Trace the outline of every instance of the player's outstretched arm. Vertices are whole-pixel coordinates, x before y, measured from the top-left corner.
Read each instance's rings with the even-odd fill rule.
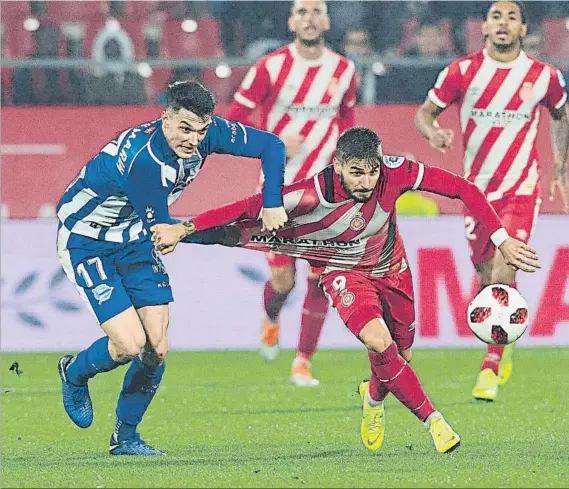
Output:
[[[227,246],[236,246],[235,233],[225,227],[233,223],[245,220],[257,220],[261,214],[262,196],[256,195],[249,198],[206,211],[192,219],[172,225],[164,224],[155,225],[151,229],[152,234],[151,238],[156,248],[163,254],[171,253],[180,241],[188,243],[207,244],[223,244]],[[201,236],[190,237],[198,232]]]
[[[474,219],[484,224],[490,232],[490,239],[503,255],[507,264],[514,269],[533,273],[540,265],[536,251],[524,243],[509,236],[497,214],[484,195],[476,185],[457,175],[440,168],[432,167],[418,163],[419,167],[415,187],[419,190],[424,190],[455,199],[461,199]]]
[[[552,146],[554,158],[554,176],[550,186],[550,200],[554,199],[557,192],[559,192],[563,205],[564,212],[569,214],[569,189],[567,185],[567,161],[569,150],[569,120],[567,112],[567,105],[563,104],[560,108],[550,110],[551,120],[551,132]]]

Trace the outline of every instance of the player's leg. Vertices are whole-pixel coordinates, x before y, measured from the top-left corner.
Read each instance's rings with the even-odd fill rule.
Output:
[[[81,249],[66,249],[65,240],[59,239],[58,244],[58,254],[66,275],[77,288],[81,296],[97,319],[107,336],[101,338],[75,356],[65,355],[57,364],[62,383],[63,404],[67,413],[75,424],[83,428],[90,426],[93,418],[93,410],[88,387],[88,380],[98,374],[112,370],[127,362],[141,351],[145,341],[145,337],[142,326],[119,277],[112,261],[107,258],[102,249],[99,257],[89,251]]]
[[[115,455],[130,454],[143,455],[158,455],[162,453],[141,440],[137,432],[137,428],[155,395],[163,376],[165,369],[165,360],[168,349],[168,343],[166,335],[169,319],[169,306],[165,304],[138,308],[137,312],[146,332],[146,343],[142,351],[131,363],[125,375],[122,388],[117,405],[115,430],[111,438],[110,452]]]
[[[137,428],[156,393],[165,371],[165,359],[168,351],[167,330],[169,322],[169,304],[173,299],[168,276],[161,260],[149,241],[145,241],[129,252],[119,255],[117,259],[123,282],[139,317],[145,333],[145,344],[139,355],[132,361],[125,375],[121,392],[117,404],[115,429],[111,437],[110,453],[114,455],[160,455],[164,453],[143,442],[137,432]]]
[[[400,354],[383,317],[384,307],[380,298],[381,288],[360,274],[349,272],[342,274],[336,273],[330,274],[322,280],[325,292],[330,296],[332,303],[349,329],[368,349],[372,371],[388,390],[420,420],[424,422],[433,437],[438,452],[449,452],[460,444],[460,438],[448,425],[442,416],[433,406],[414,371]],[[372,398],[368,388],[367,392],[361,392],[363,404],[363,417],[361,430],[362,440],[367,449],[376,450],[381,446],[384,430],[384,413],[383,402]],[[406,302],[410,305],[404,313],[414,319],[412,295]],[[406,282],[399,285],[406,288],[412,292],[410,273]]]
[[[329,303],[322,290],[319,284],[320,275],[309,265],[308,267],[307,290],[303,306],[297,353],[291,368],[291,381],[298,386],[315,386],[319,385],[319,381],[313,377],[310,370],[311,366],[310,361],[316,349],[326,317],[329,307]]]
[[[505,284],[517,289],[516,272],[506,264],[501,254],[495,248],[482,228],[477,224],[471,233],[472,245],[472,257],[478,276],[481,289],[492,284]],[[472,394],[477,399],[491,401],[496,399],[498,392],[498,386],[505,383],[510,377],[513,367],[512,356],[514,344],[505,346],[487,345],[485,354]],[[502,220],[509,234],[525,242],[529,241],[537,216],[541,200],[523,197],[512,199],[505,204],[496,204],[496,209]]]
[[[292,258],[267,252],[267,260],[270,266],[271,274],[271,279],[267,281],[264,288],[263,297],[265,312],[265,317],[263,321],[263,326],[260,343],[260,353],[266,361],[274,361],[278,355],[279,349],[278,343],[279,339],[280,324],[279,317],[283,306],[289,294],[295,286],[295,260]]]

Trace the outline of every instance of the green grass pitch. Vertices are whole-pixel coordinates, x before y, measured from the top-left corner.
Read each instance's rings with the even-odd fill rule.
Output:
[[[386,402],[387,427],[385,441],[380,451],[372,454],[362,446],[359,437],[361,409],[355,388],[369,370],[365,351],[320,351],[314,357],[314,372],[322,382],[320,388],[295,388],[287,382],[293,351],[284,351],[274,364],[264,364],[257,352],[174,352],[169,355],[165,378],[140,428],[142,436],[153,445],[168,452],[166,457],[152,458],[111,457],[106,451],[114,422],[114,410],[125,367],[93,379],[90,384],[96,419],[87,431],[75,427],[63,412],[56,364],[60,354],[2,354],[1,443],[1,487],[543,487],[566,487],[569,480],[569,348],[518,348],[514,354],[514,370],[509,383],[502,387],[496,403],[483,403],[472,400],[471,391],[483,349],[416,350],[412,363],[432,400],[462,438],[461,448],[448,456],[436,453],[426,429],[391,395]],[[16,360],[24,374],[18,376],[8,368]]]

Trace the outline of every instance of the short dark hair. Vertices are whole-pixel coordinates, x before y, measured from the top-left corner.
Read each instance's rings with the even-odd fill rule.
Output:
[[[177,112],[181,109],[185,109],[192,112],[202,119],[212,115],[215,107],[215,100],[212,93],[200,83],[194,80],[187,80],[185,81],[177,81],[168,86],[167,93],[167,101],[166,108]]]
[[[483,14],[483,19],[486,20],[488,16],[490,10],[492,6],[500,1],[508,2],[517,5],[520,11],[521,16],[522,24],[526,25],[528,23],[528,19],[525,7],[522,1],[514,0],[495,0],[490,3]]]
[[[353,159],[364,160],[369,164],[374,167],[379,165],[381,160],[380,147],[381,141],[377,134],[369,128],[363,127],[355,127],[345,131],[337,141],[336,156],[341,163],[346,163]]]

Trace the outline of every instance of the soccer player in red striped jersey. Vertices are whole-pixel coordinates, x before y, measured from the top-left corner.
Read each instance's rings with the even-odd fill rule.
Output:
[[[293,1],[288,26],[295,36],[294,42],[266,55],[249,70],[236,94],[227,118],[248,124],[250,115],[256,108],[260,108],[260,128],[275,133],[284,141],[287,152],[287,162],[285,170],[285,184],[291,184],[313,175],[330,164],[339,134],[354,124],[354,108],[356,96],[355,66],[351,61],[324,46],[324,34],[330,27],[326,1]],[[314,386],[319,384],[310,371],[310,361],[316,349],[328,309],[328,303],[318,286],[318,274],[309,266],[306,295],[304,300],[297,353],[291,369],[291,381],[298,386]],[[296,259],[267,252],[267,259],[271,269],[271,278],[264,286],[265,315],[261,340],[261,355],[270,362],[277,357],[280,325],[279,316],[283,305],[295,285]]]
[[[569,213],[569,197],[566,184],[566,166],[569,144],[569,125],[566,106],[567,99],[566,84],[560,70],[549,64],[530,57],[523,51],[522,40],[528,29],[522,3],[514,1],[500,1],[490,4],[482,30],[486,40],[485,49],[454,61],[442,71],[415,119],[417,128],[433,147],[443,152],[452,147],[453,135],[451,130],[439,127],[436,118],[452,103],[458,104],[464,149],[464,176],[483,191],[504,223],[510,234],[527,243],[531,235],[540,206],[540,170],[536,145],[536,140],[541,106],[546,107],[550,114],[555,173],[550,189],[550,200],[559,190],[565,211]],[[489,238],[489,231],[468,211],[465,215],[466,232],[472,261],[476,269],[481,287],[496,283],[508,284],[516,288],[516,271],[507,265]],[[472,394],[475,398],[492,401],[496,398],[499,385],[508,381],[512,368],[512,344],[505,347],[488,345]]]
[[[289,227],[273,234],[259,232],[258,217],[262,207],[261,196],[256,196],[206,212],[189,221],[172,225],[157,225],[152,228],[154,246],[165,254],[173,251],[178,242],[197,231],[213,233],[221,229],[221,237],[200,238],[197,242],[233,245],[305,259],[321,271],[320,285],[348,328],[368,349],[371,368],[371,379],[360,383],[359,390],[363,405],[361,432],[362,443],[370,450],[378,450],[384,438],[385,421],[383,401],[390,391],[428,428],[438,452],[447,452],[459,446],[460,439],[434,407],[409,364],[415,331],[415,316],[412,277],[407,262],[404,246],[396,225],[395,202],[400,195],[410,189],[423,190],[462,200],[472,214],[488,229],[493,243],[497,246],[508,265],[530,272],[540,267],[535,250],[508,235],[495,211],[478,188],[460,176],[398,156],[383,156],[379,138],[372,130],[356,127],[345,132],[339,139],[334,163],[311,178],[284,187],[283,200],[289,219]]]

